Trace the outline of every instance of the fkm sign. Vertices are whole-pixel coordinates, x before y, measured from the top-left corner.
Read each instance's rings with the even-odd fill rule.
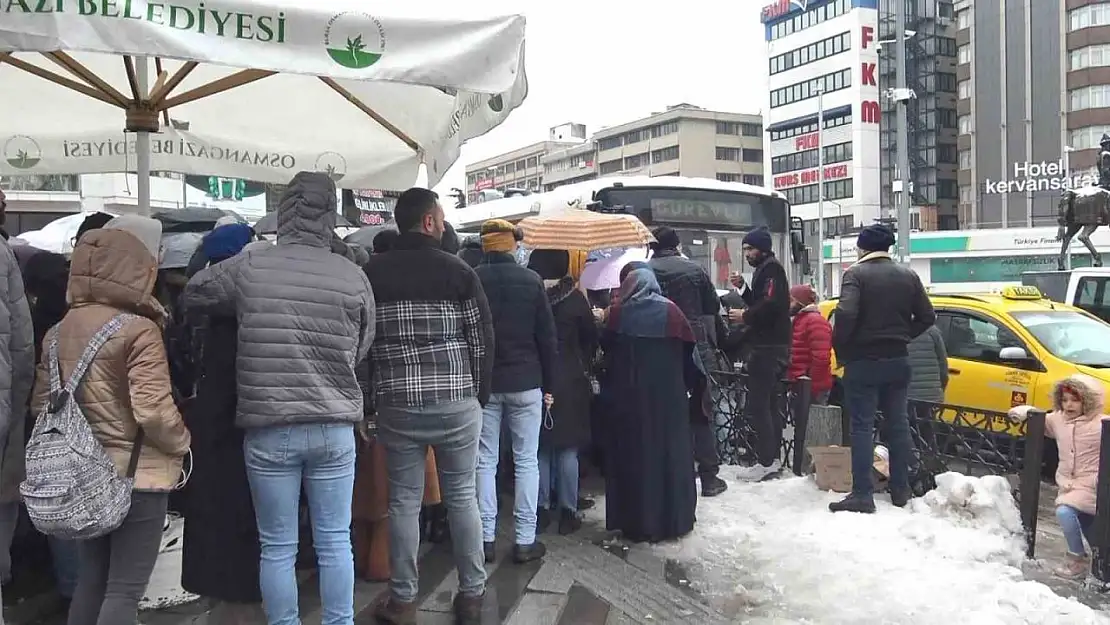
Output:
[[[817,184],[819,181],[819,170],[815,168],[811,170],[786,174],[774,178],[774,185],[776,189],[787,188],[802,185]],[[848,164],[825,166],[824,173],[824,181],[830,181],[848,177]]]
[[[808,9],[808,0],[778,0],[762,8],[761,21],[764,23],[776,19],[796,10],[803,12]]]

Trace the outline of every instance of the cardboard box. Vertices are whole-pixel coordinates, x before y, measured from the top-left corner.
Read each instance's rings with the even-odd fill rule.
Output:
[[[833,445],[809,447],[808,451],[812,459],[815,472],[815,480],[819,489],[842,493],[850,493],[852,488],[851,448]],[[885,459],[875,455],[873,465],[872,476],[875,492],[881,492],[885,490],[888,482],[886,464]]]

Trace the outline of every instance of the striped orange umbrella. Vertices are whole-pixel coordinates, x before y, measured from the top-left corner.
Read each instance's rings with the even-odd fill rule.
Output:
[[[551,249],[592,251],[611,248],[621,248],[643,246],[656,240],[651,232],[636,216],[627,214],[609,214],[577,209],[550,216],[534,216],[523,219],[518,224],[524,235],[524,245],[534,249]]]

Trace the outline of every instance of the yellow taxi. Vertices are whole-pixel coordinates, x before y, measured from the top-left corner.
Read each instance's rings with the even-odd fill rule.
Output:
[[[945,395],[945,403],[1005,413],[1012,406],[1028,404],[1051,410],[1053,385],[1056,381],[1076,373],[1084,373],[1110,384],[1110,325],[1078,308],[1045,299],[1035,286],[1010,286],[995,294],[930,294],[937,317],[937,325],[943,335],[948,354],[949,383]],[[835,325],[836,298],[820,303],[820,311]],[[833,356],[834,376],[842,373]]]

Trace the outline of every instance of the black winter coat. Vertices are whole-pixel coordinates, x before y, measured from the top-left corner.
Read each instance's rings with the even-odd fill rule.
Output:
[[[200,347],[196,395],[184,412],[185,422],[192,436],[193,467],[191,476],[183,492],[184,529],[182,563],[182,586],[187,591],[207,597],[236,602],[253,603],[261,601],[259,586],[260,545],[243,452],[243,431],[234,425],[236,413],[236,362],[237,328],[233,318],[213,318],[206,327],[198,331],[197,342]]]
[[[558,353],[556,381],[552,389],[554,400],[549,419],[545,419],[540,434],[540,445],[558,449],[586,447],[590,443],[592,390],[589,373],[598,342],[598,328],[588,301],[583,293],[567,278],[547,290],[554,318],[558,343]]]

